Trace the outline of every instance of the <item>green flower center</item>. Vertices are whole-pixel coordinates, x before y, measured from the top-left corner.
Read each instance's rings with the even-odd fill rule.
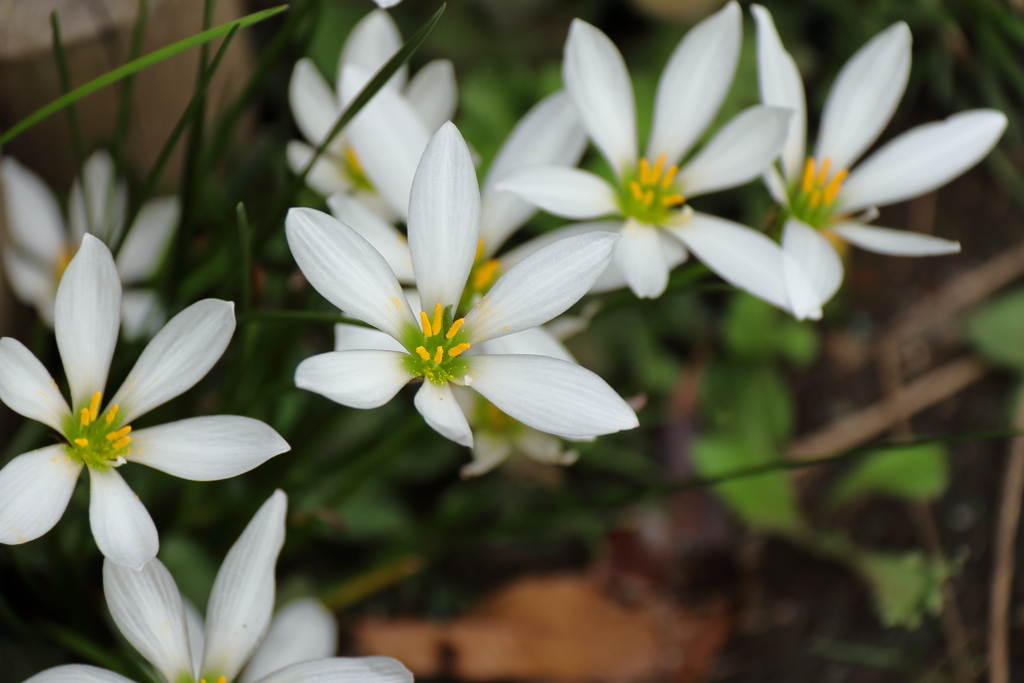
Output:
[[[95,392],[89,405],[65,418],[64,434],[68,441],[64,449],[74,461],[100,471],[122,463],[124,458],[131,450],[130,444],[132,440],[129,434],[132,429],[130,425],[121,426],[120,421],[117,417],[119,406],[115,404],[100,415],[101,392]]]
[[[813,157],[807,157],[803,173],[798,183],[793,183],[789,189],[790,214],[816,229],[820,229],[828,225],[833,215],[834,203],[848,174],[845,168],[830,174],[831,159],[825,157],[819,170]]]
[[[624,215],[650,225],[663,225],[669,222],[670,215],[685,204],[685,197],[679,193],[673,183],[678,170],[677,164],[665,169],[666,155],[662,154],[652,166],[646,158],[641,158],[635,173],[628,173],[623,179],[619,195],[619,204]]]
[[[402,343],[411,352],[402,358],[406,368],[412,375],[422,377],[438,385],[444,385],[451,381],[458,383],[468,374],[468,366],[465,360],[458,357],[472,345],[468,342],[468,333],[463,329],[464,319],[452,320],[452,305],[444,308],[437,302],[432,321],[424,311],[420,313],[422,329],[409,328]]]

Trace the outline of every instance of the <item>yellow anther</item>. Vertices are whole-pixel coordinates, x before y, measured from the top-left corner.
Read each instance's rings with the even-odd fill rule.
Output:
[[[823,160],[820,171],[818,175],[817,184],[820,185],[824,185],[827,178],[831,163],[831,159],[827,157]]]
[[[458,356],[472,346],[468,343],[461,343],[449,349],[449,356],[453,358]]]
[[[667,157],[663,152],[657,159],[654,167],[650,176],[649,183],[654,183],[658,181],[664,169]]]
[[[809,201],[809,205],[811,209],[816,209],[820,206],[822,198],[822,192],[819,190],[814,190],[811,195]]]
[[[428,351],[422,346],[420,346],[415,349],[418,355],[424,360],[430,360],[431,357]]]
[[[651,171],[650,165],[646,158],[641,158],[639,162],[638,176],[640,183],[645,185],[649,183]]]
[[[81,447],[88,447],[89,443],[88,439],[84,438],[78,438],[74,440],[74,443]]]
[[[420,315],[421,317],[421,323],[425,336],[428,337],[432,336],[432,331],[430,322],[429,318],[426,313],[421,311]]]
[[[844,169],[837,172],[825,189],[824,199],[826,204],[830,204],[834,201],[842,187],[842,184],[848,175],[848,171]]]
[[[815,162],[813,157],[808,157],[805,166],[802,178],[801,187],[804,193],[809,193],[813,189],[816,172]]]
[[[435,307],[432,328],[432,334],[435,335],[439,334],[441,330],[443,319],[443,309],[441,304],[437,303]]]
[[[491,259],[480,265],[474,272],[471,285],[476,290],[482,290],[490,284],[494,276],[500,265],[498,259]]]
[[[441,363],[443,359],[444,350],[442,346],[437,346],[435,355],[433,359],[434,363]]]
[[[673,165],[667,170],[665,175],[661,182],[661,189],[668,189],[672,183],[679,169],[678,165]]]
[[[452,339],[464,323],[464,317],[454,321],[448,332],[445,335],[447,339]]]
[[[650,206],[652,205],[654,198],[654,193],[653,189],[648,189],[644,195],[643,202],[645,205]]]
[[[132,440],[130,437],[124,437],[124,438],[114,443],[112,447],[117,450],[119,450],[129,445]]]
[[[630,182],[630,189],[633,196],[637,201],[642,201],[643,197],[643,191],[641,185],[636,180]]]
[[[108,433],[105,438],[112,441],[120,439],[128,435],[132,430],[131,426],[128,425],[115,432]]]
[[[119,404],[115,404],[109,408],[106,416],[105,420],[107,424],[111,424],[114,420],[119,408]]]
[[[681,205],[685,203],[685,199],[683,195],[679,194],[673,194],[662,197],[661,201],[664,206],[668,207]]]
[[[87,426],[91,423],[90,414],[88,408],[82,408],[81,413],[80,422],[82,426]]]
[[[95,421],[97,419],[101,398],[101,392],[98,391],[93,394],[89,408],[90,417],[91,421]]]

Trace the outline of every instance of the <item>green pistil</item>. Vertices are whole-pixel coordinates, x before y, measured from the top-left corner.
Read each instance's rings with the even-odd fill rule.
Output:
[[[375,187],[366,175],[362,164],[354,149],[350,146],[345,148],[341,161],[342,168],[343,172],[353,184],[355,188],[369,192],[376,192]]]
[[[118,406],[112,406],[103,414],[98,413],[101,394],[97,391],[89,405],[80,407],[76,412],[66,417],[64,421],[64,434],[68,441],[65,445],[65,450],[74,461],[100,471],[104,471],[130,452],[131,426],[122,426],[121,421],[118,417]]]
[[[685,204],[685,199],[673,184],[678,167],[674,165],[665,170],[665,155],[661,155],[653,166],[645,159],[641,159],[637,169],[628,173],[623,177],[619,193],[619,204],[624,215],[650,225],[663,225],[669,222],[672,214]]]
[[[443,385],[453,381],[458,382],[468,374],[468,364],[460,355],[469,348],[468,334],[463,328],[463,319],[453,320],[451,305],[442,310],[441,304],[436,304],[433,319],[429,318],[425,313],[421,313],[421,330],[411,327],[407,329],[403,343],[410,353],[403,357],[403,363],[410,374],[424,378],[438,385]]]

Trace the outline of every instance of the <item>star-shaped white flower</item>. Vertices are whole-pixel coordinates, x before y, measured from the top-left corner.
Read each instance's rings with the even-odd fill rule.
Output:
[[[758,63],[761,98],[767,104],[790,107],[795,113],[781,157],[781,173],[772,165],[764,178],[774,198],[789,211],[782,238],[786,267],[786,285],[796,318],[821,318],[821,307],[834,296],[843,279],[843,262],[830,241],[845,242],[878,253],[901,256],[926,256],[960,252],[960,243],[928,235],[867,225],[877,214],[876,208],[922,195],[944,185],[975,165],[991,151],[1008,125],[1005,114],[988,108],[957,113],[943,121],[920,125],[892,139],[854,168],[854,164],[879,137],[895,112],[905,90],[911,67],[911,32],[905,23],[897,22],[871,39],[843,66],[826,100],[814,154],[805,158],[807,118],[803,84],[795,62],[783,46],[768,10],[758,5],[751,6],[758,28]]]
[[[407,78],[407,68],[403,67],[334,140],[312,168],[307,180],[310,187],[326,196],[339,192],[356,195],[384,217],[406,219],[411,182],[421,155],[432,133],[453,115],[458,100],[453,64],[448,60],[434,60],[422,68],[411,80]],[[289,88],[289,101],[296,124],[309,144],[296,140],[289,143],[287,153],[289,165],[297,173],[305,169],[317,145],[321,144],[342,112],[372,77],[402,46],[401,36],[395,23],[384,10],[373,10],[354,27],[342,50],[336,81],[336,90],[332,90],[310,59],[300,59],[295,65]]]
[[[470,152],[456,127],[448,122],[434,135],[423,156],[412,186],[409,213],[409,245],[423,310],[414,312],[388,262],[358,233],[325,213],[303,208],[291,209],[285,224],[290,249],[307,280],[338,308],[390,335],[401,345],[403,351],[374,349],[330,352],[304,360],[296,370],[296,385],[352,407],[373,408],[388,402],[410,379],[423,379],[414,405],[435,430],[461,444],[472,447],[472,432],[452,393],[451,384],[470,386],[511,417],[542,431],[570,438],[610,433],[638,426],[633,410],[600,378],[579,366],[550,357],[521,355],[461,355],[474,345],[541,325],[566,310],[587,291],[610,260],[618,236],[605,233],[590,233],[556,243],[531,255],[509,270],[464,317],[456,317],[479,244],[480,196]]]
[[[730,88],[740,54],[742,18],[738,3],[734,2],[694,27],[679,44],[662,73],[657,92],[652,130],[644,158],[638,156],[636,114],[632,84],[621,53],[602,31],[578,19],[573,21],[566,44],[562,72],[565,88],[576,105],[586,130],[613,170],[615,185],[588,171],[554,165],[525,168],[501,181],[496,189],[514,193],[551,213],[573,219],[616,218],[607,225],[571,226],[566,234],[588,230],[617,230],[622,236],[612,266],[597,287],[602,290],[628,285],[639,297],[660,297],[666,287],[670,270],[687,259],[690,250],[725,280],[776,305],[787,307],[781,267],[781,250],[766,236],[742,225],[690,210],[685,199],[747,183],[762,174],[781,149],[791,113],[780,107],[754,106],[738,114],[682,166],[678,165],[710,125]]]
[[[83,179],[76,179],[70,194],[67,225],[63,220],[59,206],[52,192],[38,176],[9,156],[0,161],[0,185],[3,189],[10,244],[3,249],[3,262],[11,287],[20,300],[35,307],[46,324],[52,327],[57,286],[65,269],[77,250],[85,233],[92,233],[108,244],[120,238],[126,213],[127,189],[125,181],[116,179],[113,161],[104,150],[92,154],[83,166]],[[116,262],[122,285],[138,285],[153,276],[177,225],[180,213],[178,197],[161,197],[146,202],[128,231]],[[164,312],[155,291],[136,288],[125,291],[122,298],[122,333],[130,339],[153,335],[164,321]]]
[[[397,661],[388,657],[332,658],[336,634],[331,616],[322,608],[305,600],[285,609],[271,622],[275,595],[275,565],[285,537],[286,495],[278,489],[258,511],[229,552],[218,573],[209,599],[205,628],[198,616],[190,613],[170,573],[158,559],[151,560],[138,572],[105,561],[103,571],[104,592],[111,616],[125,638],[149,662],[164,683],[234,683],[304,683],[412,683],[412,674]],[[72,664],[47,669],[24,683],[131,683],[126,677],[93,666]]]
[[[233,303],[211,299],[197,302],[174,317],[151,340],[113,398],[104,403],[103,394],[118,335],[121,289],[114,261],[105,244],[87,233],[58,286],[55,309],[55,336],[70,388],[70,407],[45,367],[19,340],[0,338],[0,400],[15,412],[55,429],[65,442],[17,456],[0,471],[0,543],[19,544],[38,538],[52,528],[63,514],[84,466],[90,473],[90,523],[98,547],[109,560],[137,570],[157,554],[159,543],[156,528],[147,511],[116,469],[127,462],[137,462],[185,479],[208,481],[238,476],[290,448],[272,428],[257,420],[236,416],[205,416],[133,431],[131,423],[146,413],[191,388],[211,369],[228,345],[235,327]]]

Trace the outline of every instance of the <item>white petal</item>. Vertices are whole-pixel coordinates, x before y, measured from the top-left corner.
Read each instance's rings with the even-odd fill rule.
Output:
[[[216,577],[207,609],[206,628],[206,645],[200,674],[208,680],[216,680],[221,674],[231,681],[254,652],[267,631],[273,610],[275,591],[275,564],[284,541],[287,496],[278,489],[261,507],[229,552]]]
[[[229,343],[235,327],[234,303],[213,299],[205,299],[189,306],[169,321],[147,346],[110,403],[120,405],[123,425],[190,389],[205,376],[221,356]]]
[[[101,149],[93,153],[86,161],[83,168],[83,182],[76,180],[72,187],[68,204],[69,221],[73,241],[78,242],[87,231],[109,244],[119,239],[124,223],[127,207],[127,187],[125,182],[117,180],[115,164],[109,153]]]
[[[144,565],[155,557],[159,549],[159,537],[152,519],[142,503],[114,467],[103,471],[90,468],[90,524],[97,545],[105,557],[114,563],[135,571],[141,570]]]
[[[63,435],[65,418],[70,415],[70,409],[52,377],[39,360],[20,342],[12,338],[7,337],[0,339],[0,400],[19,415],[44,423]]]
[[[913,232],[866,225],[858,222],[849,221],[832,226],[831,230],[854,245],[872,252],[896,256],[931,256],[957,253],[961,251],[960,243],[928,235]]]
[[[123,284],[130,284],[147,279],[154,275],[167,248],[170,239],[176,229],[180,214],[180,202],[177,197],[163,197],[149,201],[142,207],[134,224],[130,227],[116,260],[118,271]]]
[[[507,355],[515,355],[520,354],[549,356],[571,362],[576,362],[574,357],[562,343],[544,327],[535,327],[526,330],[487,341],[473,347],[478,353],[490,355],[498,354]]]
[[[339,193],[331,196],[327,202],[332,214],[339,220],[350,227],[365,239],[383,256],[400,282],[413,283],[415,279],[408,241],[402,233],[358,200],[348,195]]]
[[[510,269],[497,281],[483,298],[465,317],[465,328],[474,344],[541,325],[565,311],[584,295],[610,262],[620,236],[602,232],[591,232],[560,240],[547,246],[525,258]]]
[[[417,166],[430,138],[430,132],[406,99],[392,88],[384,88],[360,111],[347,128],[350,144],[356,152],[366,175],[380,194],[385,197],[398,216],[408,216],[410,191]],[[342,91],[345,103],[354,99],[373,75],[352,65],[346,65],[343,72]]]
[[[320,194],[327,196],[340,192],[347,192],[351,190],[352,184],[342,171],[340,163],[332,155],[325,151],[316,161],[306,178],[307,185]],[[296,140],[288,141],[286,152],[289,168],[297,175],[303,172],[312,158],[315,150],[308,145]]]
[[[408,352],[399,342],[389,335],[378,330],[357,325],[338,323],[335,327],[335,351],[368,350],[382,350],[406,353]]]
[[[910,72],[911,56],[911,34],[906,22],[897,22],[871,39],[844,65],[830,91],[822,116],[815,156],[819,164],[826,158],[831,159],[832,169],[848,169],[879,136],[893,115],[904,92]]]
[[[384,258],[371,244],[352,229],[326,214],[309,208],[291,208],[287,215],[285,227],[290,250],[304,276],[321,295],[347,314],[364,321],[400,340],[406,326],[417,326],[396,277]]]
[[[120,324],[121,285],[113,259],[107,246],[91,235],[85,235],[79,250],[68,266],[58,287],[55,308],[55,330],[57,343],[71,390],[72,406],[79,407],[89,402],[94,393],[104,390]]]
[[[445,307],[458,304],[475,257],[479,236],[480,214],[480,198],[475,169],[467,146],[455,124],[447,123],[438,130],[427,146],[413,182],[409,210],[408,232],[418,291],[428,310],[439,302]]]
[[[289,103],[296,125],[305,138],[314,146],[320,145],[333,127],[341,112],[335,95],[326,81],[312,61],[306,57],[296,61],[289,85]]]
[[[388,13],[378,10],[374,10],[361,19],[352,29],[343,47],[338,67],[337,82],[342,81],[344,65],[355,65],[370,74],[376,74],[402,46],[403,42],[399,29]],[[407,76],[407,67],[403,66],[388,83],[387,88],[402,89]]]
[[[565,92],[559,91],[547,97],[533,107],[516,125],[503,143],[489,169],[482,188],[481,235],[484,242],[484,257],[494,254],[511,233],[520,227],[536,210],[534,206],[511,193],[495,192],[495,185],[514,171],[534,165],[574,166],[578,163],[587,145],[587,138],[574,104]]]
[[[291,602],[280,610],[274,617],[266,636],[259,648],[250,660],[239,679],[239,683],[252,683],[274,672],[294,664],[331,657],[336,653],[338,634],[337,625],[333,614],[315,599],[303,598]]]
[[[669,165],[677,163],[686,153],[711,123],[722,104],[732,84],[740,54],[742,27],[742,13],[737,2],[729,2],[723,9],[704,20],[690,30],[674,50],[659,80],[652,127],[646,157],[652,161],[665,153]]]
[[[144,289],[130,289],[122,292],[121,310],[122,338],[127,341],[134,341],[153,336],[158,333],[166,321],[166,311],[156,291]]]
[[[578,451],[564,449],[561,440],[554,436],[527,427],[516,439],[516,445],[518,449],[532,459],[545,464],[566,466],[575,463],[578,459],[579,455]]]
[[[418,71],[409,83],[405,90],[406,99],[422,120],[427,130],[433,133],[445,122],[452,119],[456,110],[458,94],[454,66],[450,60],[441,59],[431,61]]]
[[[3,249],[3,267],[12,290],[20,301],[39,308],[41,316],[45,307],[50,312],[49,323],[52,327],[52,311],[56,292],[55,269],[42,266],[34,259],[24,256],[15,249],[9,247]]]
[[[788,206],[788,192],[786,182],[781,174],[773,163],[766,170],[762,177],[765,185],[773,199],[781,206]]]
[[[87,665],[75,664],[70,664],[47,669],[27,679],[24,683],[134,683],[130,679],[107,670]]]
[[[461,445],[469,447],[473,447],[473,436],[465,416],[454,395],[451,386],[447,385],[440,386],[425,380],[415,396],[414,404],[429,426],[447,438]]]
[[[171,574],[158,559],[153,559],[138,571],[120,566],[108,560],[103,563],[103,585],[108,609],[118,628],[132,646],[169,682],[176,682],[194,675],[187,629],[186,613],[181,595]]]
[[[585,437],[612,433],[639,426],[634,412],[600,377],[576,364],[548,357],[528,355],[487,355],[468,358],[473,388],[506,414],[535,429],[565,437]]]
[[[54,445],[17,456],[0,470],[0,544],[20,544],[36,539],[51,529],[63,515],[74,489],[82,467],[68,456],[63,445]]]
[[[796,260],[813,289],[822,306],[828,302],[839,289],[843,278],[843,266],[841,258],[835,249],[821,233],[799,220],[791,218],[785,224],[782,239],[782,247],[786,253]]]
[[[187,598],[183,600],[185,610],[186,624],[193,669],[193,677],[197,678],[201,667],[203,652],[205,648],[205,626],[204,621],[198,610]]]
[[[465,479],[470,477],[479,476],[489,472],[506,460],[512,454],[513,444],[509,437],[503,434],[494,434],[484,431],[475,431],[474,436],[474,444],[472,450],[472,462],[460,468],[460,476]]]
[[[196,481],[210,481],[230,478],[252,470],[272,457],[290,450],[290,445],[272,428],[260,420],[239,416],[222,415],[190,418],[132,432],[131,452],[125,456],[127,460],[149,466],[180,478]]]
[[[814,320],[820,320],[823,314],[822,307],[826,302],[821,297],[814,284],[802,266],[793,255],[783,252],[783,264],[786,287],[789,300],[789,310],[797,320],[809,319]]]
[[[791,114],[790,110],[771,106],[753,106],[741,112],[723,126],[713,138],[680,171],[676,184],[687,198],[741,185],[761,175],[778,156],[785,142]]]
[[[755,3],[751,8],[757,27],[757,52],[758,76],[761,99],[764,104],[788,108],[793,112],[789,125],[788,136],[782,152],[782,166],[786,178],[797,178],[804,163],[807,124],[806,99],[802,79],[795,61],[783,45],[769,10]]]
[[[671,230],[704,264],[729,283],[783,309],[789,308],[784,280],[782,248],[764,234],[740,224],[696,211],[685,225]]]
[[[599,29],[579,19],[573,19],[565,46],[562,72],[564,87],[573,99],[584,125],[594,142],[619,177],[637,163],[637,137],[635,104],[632,82],[621,54],[612,41]]]
[[[562,239],[591,232],[608,232],[615,233],[621,230],[623,223],[622,219],[574,223],[540,234],[514,249],[506,252],[500,256],[501,271],[505,272],[528,256]]]
[[[261,679],[259,683],[413,683],[413,676],[400,662],[389,657],[362,657],[358,658],[331,658],[299,663],[273,673]]]
[[[889,142],[854,169],[837,198],[837,208],[844,213],[852,213],[871,206],[883,206],[921,195],[944,185],[975,165],[991,151],[1005,130],[1008,121],[1004,113],[993,110],[973,110],[956,114],[942,121],[917,126]]]
[[[68,240],[60,210],[54,195],[39,176],[8,156],[0,160],[0,181],[3,187],[7,229],[13,243],[43,263],[56,263]]]
[[[668,267],[664,260],[658,230],[652,226],[628,219],[621,233],[622,238],[615,252],[614,263],[636,296],[640,298],[657,298],[664,292],[668,281]]]
[[[616,190],[604,179],[588,171],[567,167],[548,165],[535,165],[514,171],[496,184],[495,191],[511,193],[553,214],[567,218],[585,219],[620,213]]]
[[[299,388],[319,394],[343,405],[363,409],[376,408],[390,401],[412,377],[404,366],[402,358],[408,353],[388,350],[360,349],[324,353],[307,358],[298,365],[295,372],[295,384]]]

